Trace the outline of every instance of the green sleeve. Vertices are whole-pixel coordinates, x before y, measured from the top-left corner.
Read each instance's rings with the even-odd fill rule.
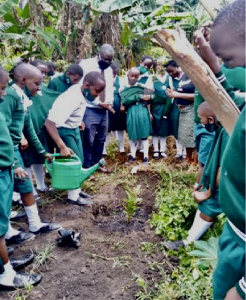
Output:
[[[57,91],[57,87],[54,81],[55,80],[51,80],[48,85],[48,88],[52,90]]]
[[[236,289],[242,299],[245,299],[246,297],[246,282],[245,280],[246,276],[244,276],[236,285]]]
[[[140,101],[141,99],[141,95],[136,93],[134,95],[130,95],[127,97],[122,97],[122,104],[127,108],[128,108],[133,105]]]
[[[23,132],[25,137],[31,145],[33,145],[36,149],[38,153],[41,153],[45,155],[47,153],[39,140],[35,132],[32,121],[30,115],[29,111],[28,110],[25,116],[25,119]]]
[[[14,97],[8,94],[4,96],[4,100],[1,104],[0,107],[1,111],[5,118],[7,126],[9,127],[12,123],[12,117],[16,107],[16,102]]]

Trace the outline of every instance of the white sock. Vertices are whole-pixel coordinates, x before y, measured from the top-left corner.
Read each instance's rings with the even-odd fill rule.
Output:
[[[44,224],[41,222],[37,206],[37,204],[36,203],[31,206],[24,206],[24,208],[26,212],[28,218],[29,224],[29,230],[32,232],[38,231]]]
[[[68,192],[68,198],[73,201],[76,201],[78,199],[79,195],[79,194],[81,191],[81,190],[79,187],[78,189],[70,190]]]
[[[165,152],[167,147],[166,144],[166,137],[161,137],[160,140],[160,150],[161,152]]]
[[[117,131],[118,138],[120,143],[120,150],[121,154],[123,152],[125,152],[124,145],[124,131]]]
[[[15,192],[13,192],[13,200],[16,201],[20,200],[21,198],[20,194]]]
[[[144,157],[144,158],[148,158],[149,156],[149,142],[147,138],[146,140],[142,140],[143,149]]]
[[[154,152],[159,152],[159,144],[158,137],[157,136],[153,136],[152,139],[153,146],[154,148]]]
[[[176,141],[177,155],[180,155],[181,156],[183,151],[183,147],[182,144],[179,143],[177,139]]]
[[[142,150],[142,140],[138,140],[137,143],[137,148],[138,150]]]
[[[130,148],[131,156],[134,158],[136,158],[137,142],[135,141],[131,141],[130,139]]]
[[[184,157],[188,156],[187,155],[186,147],[183,147],[182,152],[182,156]]]
[[[110,134],[109,132],[106,136],[106,139],[104,144],[103,155],[107,155],[107,148],[109,144],[110,140]]]
[[[32,170],[31,167],[29,168],[25,168],[25,169],[28,174],[30,180],[32,184],[33,189],[33,193],[35,197],[37,194],[37,192],[33,184]]]
[[[37,185],[37,189],[42,190],[40,191],[44,191],[46,187],[44,180],[45,180],[44,176],[44,172],[43,165],[41,164],[34,164],[32,167],[33,171],[36,181]]]
[[[114,140],[117,141],[118,139],[118,135],[117,131],[112,131]]]
[[[204,221],[200,216],[201,211],[197,210],[195,218],[192,226],[190,230],[189,231],[188,236],[186,240],[184,240],[185,245],[186,245],[194,241],[197,241],[208,229],[213,223],[214,222],[210,222]]]
[[[8,263],[4,265],[5,272],[1,274],[0,275],[0,284],[7,286],[9,286],[13,284],[14,279],[16,275],[16,273],[13,268],[9,260]]]
[[[11,239],[10,238],[19,234],[21,232],[13,228],[9,220],[9,224],[8,231],[5,235],[6,240],[7,239]]]

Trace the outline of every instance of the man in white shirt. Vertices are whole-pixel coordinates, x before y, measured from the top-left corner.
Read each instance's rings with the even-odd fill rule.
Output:
[[[68,157],[75,153],[83,163],[83,151],[82,142],[80,136],[80,127],[84,127],[83,121],[83,117],[88,103],[95,101],[96,97],[105,89],[105,78],[98,72],[89,72],[84,78],[83,85],[79,84],[74,85],[67,90],[67,91],[60,95],[54,103],[46,121],[45,125],[49,134],[56,144],[59,149],[62,156]],[[91,204],[91,200],[80,195],[81,189],[77,189],[68,191],[68,196],[67,203],[81,206]]]
[[[84,117],[85,129],[83,142],[84,152],[84,161],[83,168],[89,168],[99,162],[102,157],[103,153],[103,149],[106,138],[108,122],[108,114],[107,110],[114,112],[112,109],[112,105],[114,97],[114,81],[113,72],[110,66],[113,60],[114,56],[114,50],[111,45],[105,44],[101,46],[101,47],[97,56],[93,58],[83,60],[79,63],[84,72],[85,77],[88,72],[95,71],[101,73],[105,79],[106,87],[104,91],[100,93],[98,97],[92,102],[87,102],[86,109]]]

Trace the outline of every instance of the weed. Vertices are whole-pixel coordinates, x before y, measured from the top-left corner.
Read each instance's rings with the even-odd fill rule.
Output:
[[[52,251],[55,247],[55,245],[53,244],[48,244],[45,248],[38,252],[36,256],[33,264],[32,271],[38,270],[41,266],[46,265],[47,261],[51,256]]]
[[[154,243],[153,243],[144,242],[140,244],[141,248],[142,251],[148,253],[146,254],[151,255],[155,249],[156,248],[156,244]]]
[[[113,263],[112,268],[121,267],[128,267],[131,261],[132,260],[130,256],[126,256],[110,257],[106,257],[101,255],[95,254],[91,254],[92,256],[92,258],[99,258],[108,261],[113,261]]]
[[[32,285],[28,285],[24,288],[26,289],[17,289],[13,292],[9,293],[9,295],[11,300],[26,300],[30,297],[33,290],[33,286]]]
[[[107,146],[107,155],[110,159],[114,160],[116,155],[116,151],[118,150],[118,142],[116,141],[112,142]]]
[[[139,205],[142,201],[142,200],[139,196],[141,192],[141,185],[139,185],[135,188],[131,189],[128,187],[125,188],[127,196],[128,197],[124,200],[125,204],[123,207],[124,208],[124,212],[126,216],[126,221],[129,222],[131,221],[137,210]]]

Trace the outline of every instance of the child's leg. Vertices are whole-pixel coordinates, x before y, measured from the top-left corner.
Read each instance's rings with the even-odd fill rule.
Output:
[[[199,239],[209,228],[213,223],[215,219],[216,218],[214,218],[207,216],[200,212],[199,208],[196,213],[194,221],[192,226],[190,230],[189,231],[188,236],[186,240],[184,240],[184,244],[186,245],[194,241],[199,240]]]
[[[33,193],[35,197],[37,194],[37,192],[33,184],[32,171],[31,167],[27,168],[25,168],[26,171],[32,184],[33,189]]]
[[[132,157],[135,158],[136,158],[137,145],[137,141],[134,141],[130,140],[130,152]]]
[[[12,227],[11,222],[9,222],[8,232],[5,234],[5,237],[8,241],[11,237],[16,236],[21,232],[17,230]]]
[[[43,165],[41,164],[34,164],[32,167],[34,175],[36,180],[37,186],[37,190],[44,191],[45,191],[47,187],[46,186],[44,180],[44,172]]]
[[[13,284],[14,279],[16,275],[16,273],[13,269],[12,265],[11,265],[9,260],[8,255],[7,249],[4,236],[1,236],[0,239],[0,258],[2,262],[1,264],[0,262],[0,284],[2,285],[9,286]]]
[[[117,131],[118,138],[120,143],[120,153],[124,153],[125,152],[124,145],[124,131]]]
[[[177,153],[176,156],[180,156],[178,157],[182,156],[183,148],[182,144],[179,143],[177,139],[176,142]]]
[[[159,140],[157,136],[153,136],[152,139],[153,146],[154,148],[154,152],[159,152]]]
[[[116,142],[119,138],[118,137],[118,132],[116,131],[112,131],[113,137]]]
[[[164,137],[161,137],[160,140],[160,150],[161,152],[165,152],[167,147],[166,143],[166,139],[168,138]]]
[[[147,158],[148,160],[149,154],[149,143],[148,139],[144,139],[146,140],[142,140],[143,149],[144,159]]]
[[[77,201],[78,198],[81,191],[80,187],[79,189],[71,190],[68,191],[68,199],[73,201]]]
[[[111,133],[108,133],[106,137],[105,143],[104,144],[103,155],[107,155],[107,148],[109,144],[111,135]]]

